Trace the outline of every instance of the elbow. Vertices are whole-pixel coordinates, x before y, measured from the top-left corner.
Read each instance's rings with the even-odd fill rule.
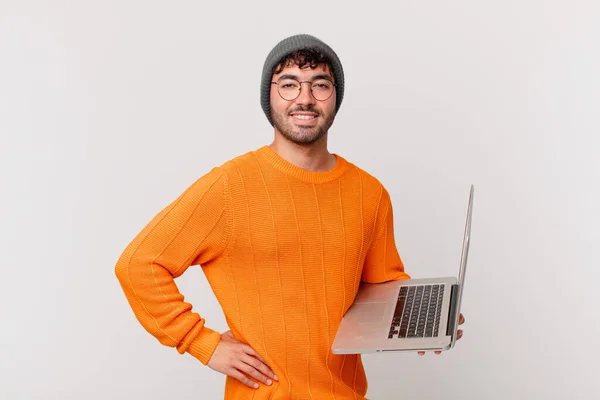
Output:
[[[126,287],[126,278],[125,280],[127,267],[125,263],[118,262],[115,267],[114,270],[115,275],[119,283],[124,290]]]
[[[130,260],[126,260],[127,257],[121,256],[117,262],[114,268],[114,272],[116,277],[122,286],[125,287],[127,282],[130,280],[128,278],[130,266]]]

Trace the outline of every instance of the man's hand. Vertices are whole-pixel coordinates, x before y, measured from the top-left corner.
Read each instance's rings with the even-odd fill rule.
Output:
[[[255,389],[259,387],[258,383],[249,378],[250,377],[267,385],[272,385],[272,379],[278,380],[273,371],[267,366],[265,361],[256,352],[252,347],[237,340],[230,330],[220,335],[221,339],[207,365],[212,369],[236,379],[248,386]]]
[[[459,316],[459,325],[462,325],[465,321],[465,319],[462,313]],[[463,331],[459,329],[458,331],[457,329],[457,340],[458,340],[462,337]],[[418,355],[422,356],[426,353],[421,351],[417,353],[420,354]],[[435,351],[436,356],[437,355],[441,354],[441,351]]]

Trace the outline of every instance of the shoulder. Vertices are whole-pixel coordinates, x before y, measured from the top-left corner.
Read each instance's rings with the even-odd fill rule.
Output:
[[[382,181],[369,172],[350,161],[346,160],[345,161],[348,165],[348,173],[352,176],[356,177],[360,184],[362,190],[365,195],[377,196],[384,201],[389,202],[389,193]]]
[[[239,169],[245,169],[249,168],[256,167],[257,163],[257,159],[256,156],[257,150],[251,150],[239,155],[234,157],[217,167],[223,174],[229,177]]]
[[[192,183],[191,188],[197,190],[204,187],[214,185],[220,183],[227,185],[227,183],[230,179],[234,170],[244,164],[248,164],[252,159],[252,151],[248,151],[248,152],[234,157],[219,164],[214,164],[214,166],[208,170],[206,170]]]

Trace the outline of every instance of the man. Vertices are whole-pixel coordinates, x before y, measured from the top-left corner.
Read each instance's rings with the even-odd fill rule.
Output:
[[[269,53],[264,65],[261,86],[261,104],[267,118],[274,127],[274,141],[269,145],[238,157],[214,169],[195,182],[177,199],[154,218],[126,249],[117,263],[116,272],[126,296],[139,322],[163,344],[188,353],[213,369],[226,375],[225,399],[365,399],[367,382],[360,355],[332,355],[331,346],[342,317],[353,301],[360,282],[379,282],[408,278],[394,243],[393,216],[389,194],[378,180],[339,156],[327,152],[327,135],[344,96],[344,76],[342,66],[335,52],[319,39],[308,35],[296,35],[283,40]],[[192,265],[201,266],[224,312],[230,331],[220,334],[211,329],[183,298],[173,280]]]

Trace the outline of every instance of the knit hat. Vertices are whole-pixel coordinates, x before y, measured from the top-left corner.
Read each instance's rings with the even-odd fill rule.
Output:
[[[330,60],[331,67],[335,78],[336,88],[336,113],[339,109],[344,95],[344,75],[341,63],[335,52],[326,44],[317,38],[313,36],[305,34],[299,34],[284,39],[275,46],[268,55],[265,61],[263,68],[261,81],[260,98],[262,108],[269,122],[273,125],[270,107],[270,99],[271,81],[274,67],[284,60],[290,54],[298,50],[309,48],[316,48],[323,52]]]

